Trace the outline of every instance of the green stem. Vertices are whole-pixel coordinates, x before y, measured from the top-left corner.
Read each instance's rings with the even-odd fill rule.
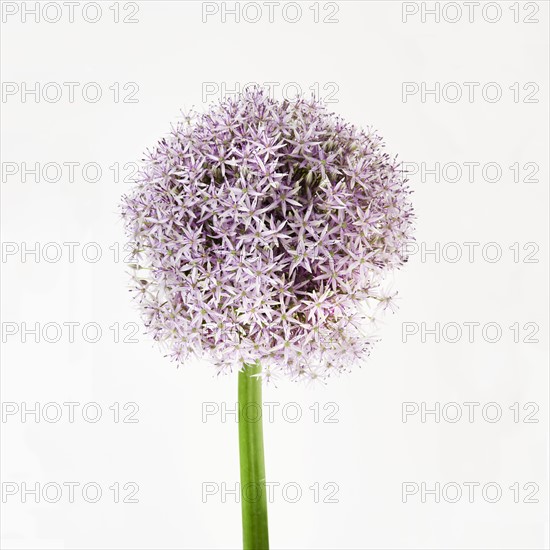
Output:
[[[261,373],[261,365],[257,363],[245,366],[243,370],[239,372],[238,389],[239,409],[239,441],[243,538],[243,550],[269,550],[264,456],[262,418],[262,387],[261,378],[253,375]]]

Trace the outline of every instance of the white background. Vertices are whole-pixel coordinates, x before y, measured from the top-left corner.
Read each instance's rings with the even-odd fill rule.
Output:
[[[281,83],[298,82],[306,94],[314,83],[337,85],[333,109],[360,126],[374,125],[386,139],[388,150],[407,162],[418,163],[497,163],[503,170],[499,182],[485,181],[479,167],[471,183],[466,174],[456,183],[412,175],[418,244],[479,242],[471,263],[462,245],[463,258],[455,263],[415,254],[396,280],[401,309],[380,328],[381,340],[363,368],[321,387],[310,388],[284,381],[264,391],[264,400],[278,403],[273,421],[264,424],[268,481],[280,484],[268,509],[272,549],[548,548],[548,309],[548,3],[536,2],[538,23],[523,23],[532,8],[521,5],[517,24],[509,1],[500,3],[501,20],[490,24],[478,6],[472,23],[465,8],[458,23],[421,21],[420,11],[402,22],[402,2],[338,1],[337,23],[314,23],[313,2],[302,2],[302,15],[296,23],[285,22],[278,7],[270,24],[266,6],[260,23],[221,21],[221,11],[202,22],[201,2],[168,1],[138,3],[137,24],[113,23],[112,2],[101,2],[103,16],[96,24],[85,22],[78,6],[72,24],[65,13],[58,23],[23,21],[19,12],[2,24],[2,81],[18,84],[80,82],[73,104],[66,93],[56,103],[18,94],[2,96],[2,163],[97,162],[104,171],[99,183],[86,183],[77,168],[73,184],[65,173],[57,184],[5,175],[2,185],[2,237],[4,251],[20,250],[2,259],[2,401],[33,407],[34,403],[97,402],[104,413],[99,423],[87,422],[78,407],[74,424],[68,421],[67,408],[59,422],[35,421],[33,415],[4,417],[2,425],[2,481],[12,483],[98,483],[104,491],[99,503],[85,503],[78,488],[72,504],[65,493],[58,503],[21,501],[21,493],[6,497],[1,516],[3,548],[131,549],[238,548],[241,543],[240,508],[233,495],[203,497],[203,482],[233,485],[239,480],[237,426],[233,416],[212,415],[203,423],[203,405],[235,407],[237,376],[218,378],[203,365],[193,364],[177,369],[140,330],[137,343],[114,342],[113,325],[140,322],[126,289],[128,278],[122,261],[114,261],[112,245],[125,242],[116,209],[129,184],[114,182],[110,165],[135,161],[167,131],[182,107],[204,109],[203,83],[231,88],[253,81]],[[486,422],[477,406],[474,421],[421,421],[419,413],[402,421],[402,403],[496,402],[503,410],[500,422]],[[417,94],[402,101],[402,83],[480,82],[472,102],[465,97],[456,103]],[[456,504],[417,494],[402,502],[402,483],[481,483],[471,504],[466,491]],[[31,334],[23,344],[21,324],[79,322],[72,344],[66,330],[57,344]],[[457,343],[449,343],[453,330],[436,342],[433,335],[402,337],[403,323],[424,323],[433,330],[435,323],[459,323],[465,330]],[[66,248],[57,262],[21,254],[22,247],[79,242],[72,264]],[[110,485],[137,483],[139,503],[114,503]],[[315,503],[310,486],[330,482],[338,484],[337,503]],[[515,484],[538,484],[537,503],[515,503],[509,487]],[[114,102],[110,85],[137,82],[137,103]],[[137,402],[137,423],[114,422],[110,405]],[[515,262],[511,247],[531,242],[538,246],[537,263]],[[538,164],[537,182],[515,182],[510,165]],[[80,90],[86,82],[98,82],[104,95],[96,104],[83,100]],[[102,326],[102,338],[95,344],[83,341],[81,328],[90,321]],[[521,341],[528,335],[524,323],[538,324],[537,343],[514,342],[513,323],[519,323]],[[500,502],[490,503],[481,495],[481,486],[491,481],[503,488]],[[83,245],[98,242],[104,255],[94,264],[82,258]],[[482,256],[482,245],[491,241],[502,247],[502,258],[492,263]],[[490,321],[502,327],[501,341],[490,344],[480,331]],[[480,92],[486,82],[497,82],[503,98],[491,104]],[[316,422],[310,407],[319,402],[322,417],[337,404],[336,423]],[[296,504],[284,498],[281,487],[293,481],[304,493]],[[524,423],[523,403],[537,403],[536,423]],[[524,103],[526,82],[538,83],[537,103]],[[481,323],[470,343],[464,322]],[[296,412],[291,403],[299,403],[303,417],[295,423],[287,421]],[[513,422],[512,403],[520,403],[521,422]],[[321,20],[334,10],[320,3]],[[520,83],[518,103],[509,87]],[[132,10],[122,1],[121,18]]]

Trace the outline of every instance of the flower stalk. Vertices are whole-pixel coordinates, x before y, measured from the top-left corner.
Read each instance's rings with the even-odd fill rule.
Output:
[[[260,375],[261,367],[260,362],[245,365],[243,370],[239,372],[238,385],[239,419],[239,439],[242,513],[243,537],[243,550],[269,550],[268,530],[266,488],[263,437],[262,414],[262,383]]]

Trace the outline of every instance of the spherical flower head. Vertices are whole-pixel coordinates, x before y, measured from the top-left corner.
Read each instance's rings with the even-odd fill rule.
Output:
[[[372,347],[369,329],[377,314],[391,303],[391,296],[381,293],[381,284],[389,272],[406,262],[404,243],[410,239],[413,216],[408,187],[398,164],[384,151],[380,136],[347,123],[315,99],[275,100],[260,88],[253,88],[234,98],[223,99],[204,113],[189,112],[146,156],[135,189],[123,198],[122,213],[135,253],[133,283],[148,332],[165,345],[170,356],[181,363],[192,357],[209,358],[220,372],[239,370],[246,364],[260,361],[264,381],[284,374],[293,379],[322,379],[361,363]]]

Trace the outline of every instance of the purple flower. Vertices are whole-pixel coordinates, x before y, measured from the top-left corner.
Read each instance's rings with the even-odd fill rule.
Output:
[[[389,306],[389,297],[384,297],[380,286],[386,275],[406,261],[403,244],[411,238],[413,215],[408,188],[396,161],[384,152],[380,136],[357,128],[326,109],[318,100],[275,101],[260,88],[254,88],[233,99],[225,99],[202,114],[190,113],[147,155],[135,189],[123,199],[122,212],[136,255],[132,282],[149,332],[168,347],[170,356],[181,363],[191,356],[209,357],[220,372],[228,372],[259,360],[264,380],[283,374],[295,379],[324,379],[334,372],[346,371],[366,357],[374,341],[369,337],[375,314]],[[373,314],[364,313],[371,303]]]

